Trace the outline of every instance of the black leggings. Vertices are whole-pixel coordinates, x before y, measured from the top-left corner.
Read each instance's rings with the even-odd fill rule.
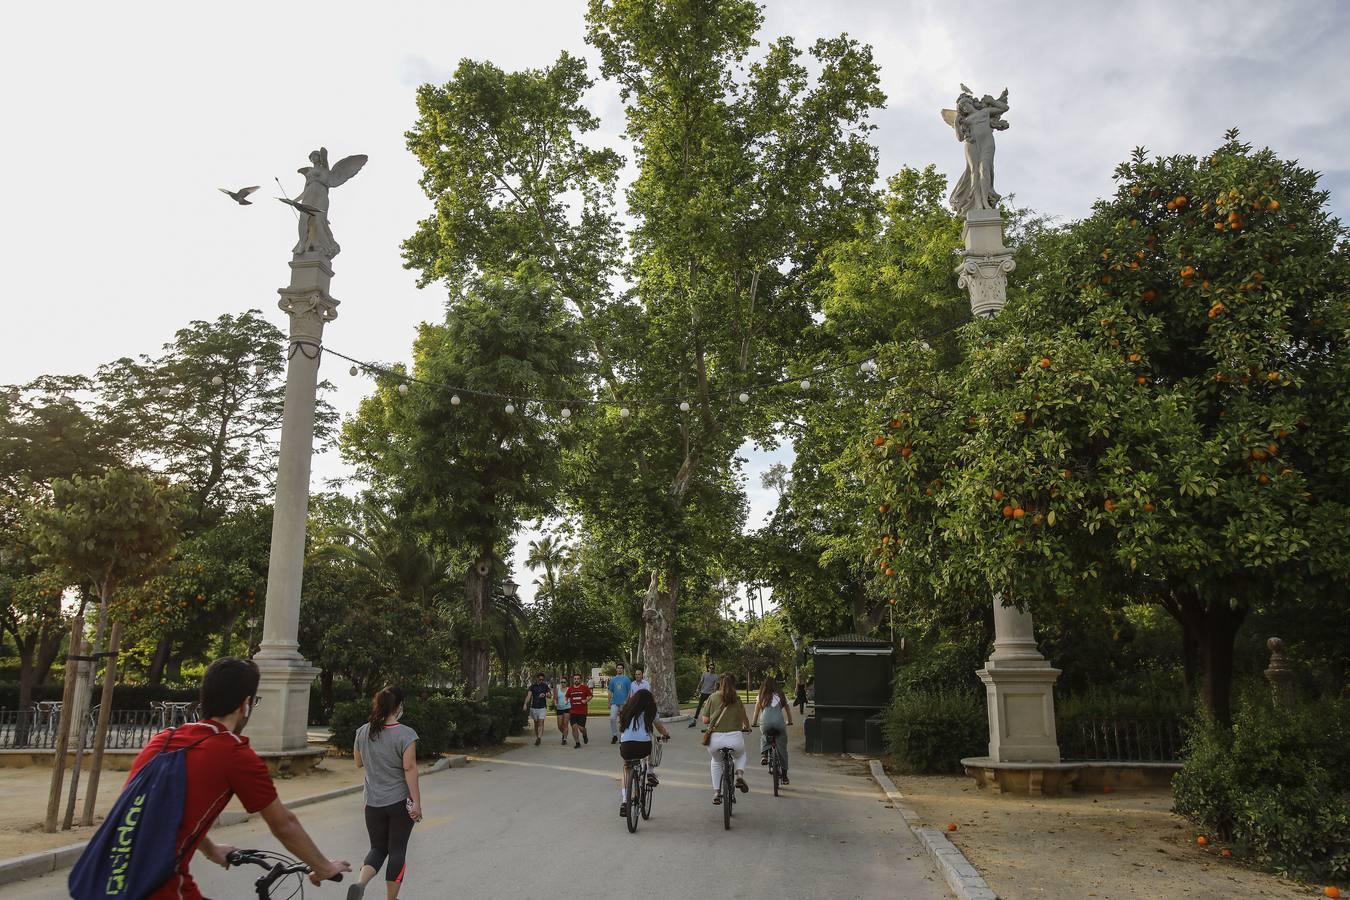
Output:
[[[363,862],[378,872],[388,858],[385,880],[389,882],[402,882],[406,868],[406,850],[414,824],[404,801],[391,805],[379,807],[365,806],[365,820],[371,844],[371,848]]]

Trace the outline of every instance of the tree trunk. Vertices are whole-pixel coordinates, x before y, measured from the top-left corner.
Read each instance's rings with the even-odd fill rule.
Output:
[[[673,568],[664,573],[653,570],[643,604],[644,637],[643,662],[661,715],[669,717],[678,714],[678,700],[674,677],[674,626],[678,595],[678,572]],[[663,573],[665,577],[665,589],[661,590]]]
[[[218,657],[230,656],[230,647],[232,643],[235,629],[239,616],[239,612],[235,612],[228,621],[221,634],[221,639],[219,648]]]
[[[482,699],[488,695],[488,643],[484,636],[492,586],[494,565],[490,550],[481,552],[474,565],[470,567],[466,580],[466,596],[470,612],[472,633],[461,644],[461,670],[470,698]]]
[[[179,684],[182,680],[182,676],[181,672],[183,660],[183,656],[170,654],[164,673],[166,678],[174,684]]]
[[[162,682],[165,668],[168,661],[171,648],[171,642],[169,636],[162,636],[155,648],[147,673],[147,683],[153,686],[159,686]]]
[[[1236,633],[1245,615],[1245,611],[1232,609],[1227,603],[1214,603],[1206,614],[1206,627],[1200,648],[1204,671],[1202,695],[1209,709],[1224,727],[1231,727],[1231,711],[1234,645]]]
[[[40,633],[34,672],[34,684],[38,686],[45,685],[49,677],[52,666],[59,656],[63,642],[65,638],[64,627],[48,625],[44,627]]]

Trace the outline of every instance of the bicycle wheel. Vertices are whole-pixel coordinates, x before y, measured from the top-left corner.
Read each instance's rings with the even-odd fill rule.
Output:
[[[645,766],[642,775],[643,786],[642,791],[641,813],[642,819],[649,819],[650,817],[654,793],[654,787],[647,783],[647,779],[649,770]]]
[[[780,776],[780,763],[775,743],[770,745],[769,760],[769,765],[771,770],[772,776],[773,793],[775,797],[779,796]]]
[[[641,793],[645,787],[644,780],[637,764],[629,769],[627,781],[629,803],[628,801],[626,821],[628,830],[632,833],[636,832],[640,815],[640,805],[643,801]]]
[[[732,806],[735,801],[735,789],[733,757],[730,751],[723,750],[723,764],[722,783],[724,830],[729,830],[731,826]]]

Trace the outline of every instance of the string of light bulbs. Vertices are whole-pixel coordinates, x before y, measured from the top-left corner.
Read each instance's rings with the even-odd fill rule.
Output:
[[[451,405],[460,406],[465,396],[502,402],[508,416],[516,411],[516,403],[537,404],[548,407],[561,407],[560,416],[565,419],[571,418],[574,406],[618,407],[621,419],[632,415],[629,401],[590,397],[548,397],[483,390],[431,381],[385,366],[361,360],[325,346],[321,352],[350,363],[349,374],[354,377],[365,373],[397,379],[397,392],[405,397],[411,385],[420,385],[451,393]],[[796,382],[800,390],[807,391],[813,387],[813,379],[833,372],[856,367],[865,372],[876,370],[875,354],[835,365],[814,368],[802,375],[796,375],[730,390],[714,392],[712,397],[734,399],[743,405],[749,402],[753,391],[769,390]],[[643,400],[644,404],[674,404],[683,412],[689,412],[692,407],[687,395]]]

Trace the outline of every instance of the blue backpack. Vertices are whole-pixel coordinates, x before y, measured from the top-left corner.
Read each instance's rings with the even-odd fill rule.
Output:
[[[161,750],[140,769],[126,786],[76,863],[68,879],[69,893],[76,900],[93,900],[97,898],[122,898],[138,900],[151,894],[171,877],[183,858],[175,843],[183,817],[187,790],[186,752],[211,737],[214,733],[178,750]],[[195,845],[199,832],[185,844],[184,851]],[[163,746],[170,746],[174,730],[170,729]]]

